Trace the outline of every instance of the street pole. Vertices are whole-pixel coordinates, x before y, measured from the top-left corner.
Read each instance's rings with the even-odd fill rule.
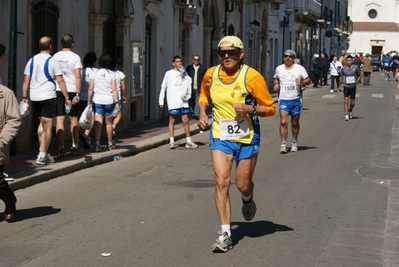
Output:
[[[285,32],[286,22],[287,24],[286,20],[286,16],[284,16],[283,19],[283,32],[282,47],[282,51],[284,54],[285,49],[284,51],[285,47]]]
[[[16,56],[17,33],[17,0],[12,0],[14,1],[10,1],[10,28],[9,33],[10,31],[9,42],[9,49],[8,72],[8,86],[14,93],[17,97],[16,84],[16,60],[17,54]],[[10,155],[16,155],[16,141],[15,139],[11,142],[10,149]]]

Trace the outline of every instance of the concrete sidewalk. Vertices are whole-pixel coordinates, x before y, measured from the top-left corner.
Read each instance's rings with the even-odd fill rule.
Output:
[[[86,168],[113,161],[114,156],[128,157],[153,148],[169,143],[168,124],[168,119],[165,118],[155,122],[134,126],[130,128],[116,132],[116,148],[110,151],[95,152],[93,148],[85,149],[83,154],[78,156],[73,156],[68,153],[66,157],[60,157],[54,156],[55,164],[41,166],[36,164],[36,159],[38,152],[38,148],[33,148],[29,150],[18,153],[18,155],[11,157],[9,165],[6,165],[5,171],[13,181],[9,181],[10,187],[14,190],[20,189],[64,175]],[[175,125],[175,141],[185,138],[183,124],[179,118]],[[197,125],[198,121],[190,119],[190,126],[191,135],[198,134],[200,130]],[[52,155],[57,155],[57,146],[53,135],[53,139],[48,152]],[[68,152],[70,141],[65,143]],[[103,148],[106,142],[102,141]]]

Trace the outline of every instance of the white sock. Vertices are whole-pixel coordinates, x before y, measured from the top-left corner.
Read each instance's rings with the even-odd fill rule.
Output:
[[[40,152],[39,155],[39,157],[43,157],[42,158],[46,157],[47,153],[45,152]]]
[[[225,225],[221,225],[221,227],[222,233],[227,232],[228,236],[231,237],[231,231],[230,224],[223,224]]]
[[[112,129],[115,130],[115,125],[112,125]]]
[[[186,137],[186,142],[188,143],[192,143],[191,137]]]
[[[78,147],[78,145],[74,144],[72,144],[72,147],[77,149]]]
[[[170,137],[170,143],[174,143],[174,137]]]

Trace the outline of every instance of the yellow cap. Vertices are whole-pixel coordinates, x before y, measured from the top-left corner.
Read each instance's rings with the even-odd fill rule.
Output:
[[[244,49],[244,47],[242,42],[238,37],[234,36],[224,36],[220,41],[218,45],[218,47],[233,47],[241,49]]]

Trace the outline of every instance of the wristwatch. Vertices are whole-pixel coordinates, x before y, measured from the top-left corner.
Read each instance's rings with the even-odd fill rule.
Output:
[[[251,113],[254,117],[255,116],[257,111],[256,110],[256,106],[254,105],[252,105]]]

